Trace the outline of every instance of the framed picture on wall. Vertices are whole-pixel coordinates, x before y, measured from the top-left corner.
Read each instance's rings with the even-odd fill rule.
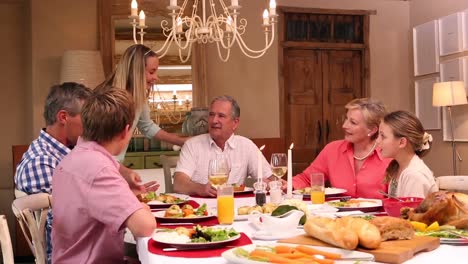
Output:
[[[439,28],[440,56],[448,55],[462,51],[463,41],[463,12],[457,12],[459,13],[452,14],[448,16],[443,17],[438,20]]]
[[[415,115],[419,118],[423,125],[426,130],[432,130],[441,129],[441,112],[440,107],[436,107],[432,106],[432,102],[433,84],[440,81],[439,77],[432,77],[415,81]]]
[[[416,77],[417,76],[438,72],[439,72],[439,51],[438,26],[437,19],[429,22],[419,25],[413,28],[414,71]]]
[[[441,78],[442,82],[453,81],[463,81],[464,79],[464,71],[463,60],[460,58],[455,58],[457,59],[450,60],[440,63],[440,68]]]

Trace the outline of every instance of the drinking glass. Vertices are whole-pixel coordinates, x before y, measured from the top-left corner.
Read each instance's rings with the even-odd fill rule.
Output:
[[[312,203],[313,204],[323,204],[325,201],[324,174],[322,173],[313,173],[311,174],[310,175],[311,188],[310,195]]]
[[[281,179],[285,174],[287,171],[287,157],[286,153],[273,153],[271,157],[271,163],[270,163],[272,170],[273,175],[278,178],[277,179],[277,180]]]
[[[223,156],[219,156],[215,159],[213,159],[209,161],[209,182],[215,187],[217,187],[226,183],[227,183],[229,175],[230,169],[229,163],[226,157]]]
[[[220,185],[217,190],[217,215],[219,224],[224,225],[229,225],[233,223],[234,219],[234,194],[233,190],[234,190],[232,185]]]

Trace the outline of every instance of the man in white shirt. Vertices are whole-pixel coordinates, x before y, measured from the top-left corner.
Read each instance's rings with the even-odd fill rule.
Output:
[[[231,96],[220,96],[213,99],[211,103],[208,122],[209,133],[196,136],[186,141],[181,151],[174,178],[174,192],[202,196],[216,196],[216,190],[208,181],[208,165],[210,159],[215,159],[217,155],[222,155],[228,158],[231,169],[229,175],[228,184],[243,184],[246,177],[249,175],[254,178],[258,178],[258,148],[250,139],[234,134],[239,125],[240,109],[236,101]],[[270,165],[262,155],[262,177],[268,182],[268,178],[272,175]]]

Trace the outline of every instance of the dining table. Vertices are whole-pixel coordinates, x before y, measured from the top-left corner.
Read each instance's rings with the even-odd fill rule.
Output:
[[[200,251],[195,254],[201,257],[194,257],[193,253],[190,257],[184,257],[183,252],[172,252],[171,256],[152,253],[149,247],[149,243],[152,237],[141,237],[135,239],[138,258],[142,264],[183,264],[192,263],[215,264],[225,264],[230,263],[221,256],[206,257],[203,253],[203,249],[189,251]],[[418,253],[412,258],[404,262],[406,264],[444,263],[467,263],[468,251],[466,246],[456,245],[449,245],[441,244],[437,249],[427,252],[422,252]],[[225,228],[232,227],[237,231],[243,233],[250,238],[253,244],[262,245],[269,245],[274,244],[277,240],[268,240],[256,239],[255,234],[258,230],[254,225],[244,218],[238,220],[237,215],[232,225],[225,225],[219,226]],[[188,199],[201,205],[205,203],[211,212],[216,212],[216,198],[204,198],[191,196]],[[252,193],[251,195],[243,195],[239,197],[235,197],[235,208],[243,206],[250,206],[255,205],[255,199]],[[297,230],[292,230],[290,235],[295,236],[299,234],[303,234],[305,231],[298,226]],[[358,262],[361,263],[380,263],[378,262]],[[310,203],[310,201],[303,201],[306,203]],[[267,201],[270,199],[267,196]]]

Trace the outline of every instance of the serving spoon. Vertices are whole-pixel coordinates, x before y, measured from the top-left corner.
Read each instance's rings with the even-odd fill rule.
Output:
[[[405,201],[395,196],[384,192],[380,190],[379,189],[379,193],[385,196],[396,200],[400,202],[404,202]]]

